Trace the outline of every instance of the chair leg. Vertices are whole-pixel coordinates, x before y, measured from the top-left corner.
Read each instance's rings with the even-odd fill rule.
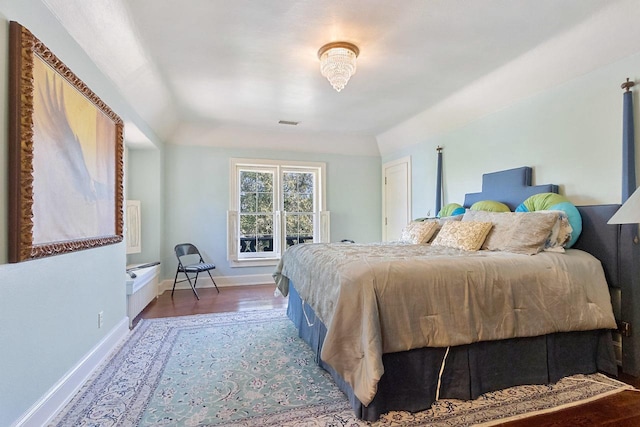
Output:
[[[207,272],[209,275],[218,293],[220,293],[220,292],[215,281],[214,280],[210,272],[210,271],[207,270]]]
[[[185,273],[186,275],[193,292],[197,299],[198,300],[200,300],[199,296],[196,290],[197,279],[198,277],[198,272],[196,272],[196,274],[193,284],[190,279],[190,278],[187,273]]]
[[[193,282],[192,282],[188,272],[184,271],[184,275],[185,273],[186,279],[189,283],[192,290],[197,299],[200,300],[199,296],[196,290],[197,281],[199,273],[200,272],[196,272],[196,275]],[[178,275],[180,271],[181,270],[177,269],[171,294],[173,298]],[[212,276],[209,271],[207,271],[218,293],[220,292]]]
[[[179,268],[176,272],[175,279],[174,277],[174,282],[171,295],[173,296],[171,297],[173,297],[175,289],[175,287],[177,282],[177,278],[179,273]]]

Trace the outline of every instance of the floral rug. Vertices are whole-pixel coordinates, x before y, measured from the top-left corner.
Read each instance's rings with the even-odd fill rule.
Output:
[[[55,419],[53,425],[60,426],[363,426],[454,426],[489,425],[494,422],[573,405],[627,389],[632,387],[598,374],[569,377],[551,386],[522,386],[486,394],[473,401],[439,400],[428,410],[419,413],[393,412],[384,415],[377,423],[366,423],[355,418],[348,402],[327,373],[315,364],[313,351],[297,336],[297,331],[281,309],[142,320],[126,341],[93,376]]]

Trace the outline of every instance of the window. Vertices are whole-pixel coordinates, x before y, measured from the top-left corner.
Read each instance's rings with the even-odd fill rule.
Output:
[[[304,243],[310,241],[314,241],[314,214],[316,210],[314,206],[314,188],[315,174],[311,172],[306,172],[284,171],[282,180],[283,208],[285,215],[285,221],[284,221],[286,241],[286,248],[297,243]]]
[[[239,207],[238,211],[239,219],[239,239],[238,246],[243,258],[253,258],[264,257],[264,252],[273,252],[274,225],[276,221],[276,213],[275,207],[276,194],[274,185],[276,170],[255,170],[251,168],[239,169]]]
[[[265,160],[231,159],[231,170],[230,209],[228,215],[228,257],[232,266],[247,266],[274,265],[280,257],[283,251],[291,245],[302,243],[328,241],[329,222],[328,212],[324,211],[324,163],[294,162],[285,162]]]

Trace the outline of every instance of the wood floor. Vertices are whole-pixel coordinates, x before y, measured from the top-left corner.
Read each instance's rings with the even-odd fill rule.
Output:
[[[184,289],[176,290],[172,299],[170,291],[165,292],[147,306],[134,321],[134,325],[142,318],[155,318],[199,314],[269,309],[276,308],[285,308],[287,304],[287,298],[274,295],[275,285],[259,285],[257,286],[241,286],[220,288],[220,294],[216,292],[215,288],[205,288],[197,289],[200,300],[196,299],[191,289]]]
[[[274,294],[274,285],[262,285],[258,286],[221,287],[219,295],[214,288],[199,289],[200,301],[196,299],[191,290],[176,290],[173,298],[170,292],[165,292],[149,305],[134,321],[134,326],[143,318],[155,318],[210,313],[256,310],[286,307],[287,299]],[[499,425],[503,427],[574,427],[581,426],[640,427],[640,391],[624,391],[597,401],[551,413]],[[620,375],[619,379],[640,389],[640,379],[624,375]]]

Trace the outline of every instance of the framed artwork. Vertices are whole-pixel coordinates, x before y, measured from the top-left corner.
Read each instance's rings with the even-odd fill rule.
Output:
[[[18,262],[121,242],[123,238],[123,121],[40,41],[24,27],[16,22],[10,22],[9,72],[9,262]]]

